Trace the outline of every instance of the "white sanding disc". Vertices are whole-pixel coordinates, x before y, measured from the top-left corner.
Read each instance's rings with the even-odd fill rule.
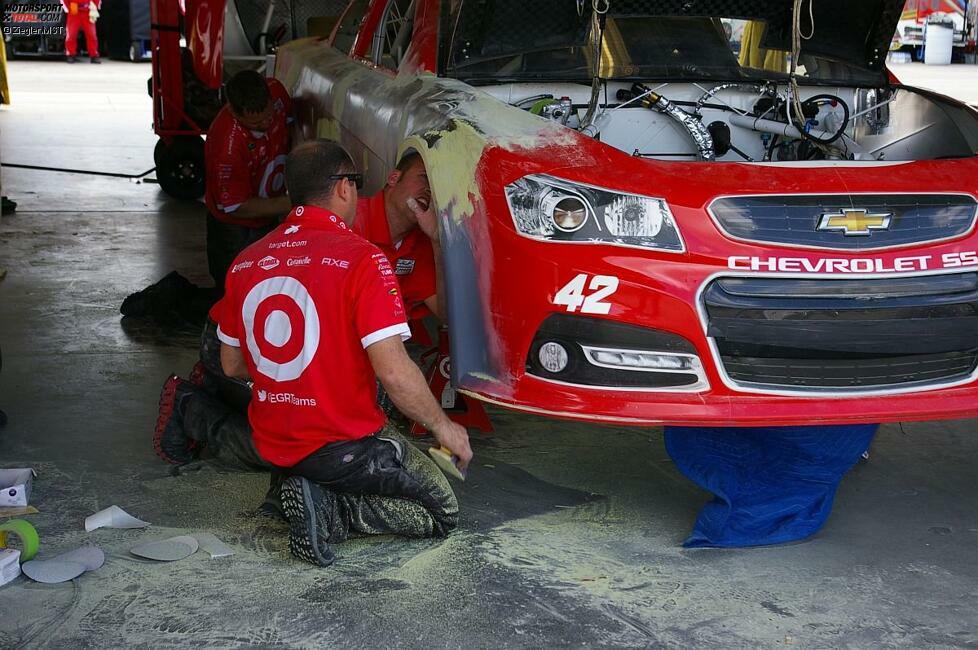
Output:
[[[23,564],[21,568],[22,572],[34,581],[52,584],[69,581],[86,572],[86,566],[79,562],[67,562],[59,560],[33,560]]]
[[[52,559],[52,561],[72,562],[76,562],[84,565],[87,571],[92,571],[97,569],[104,565],[105,559],[104,553],[101,549],[91,546],[86,546],[60,555]]]
[[[139,545],[129,550],[132,554],[149,559],[160,561],[175,561],[184,559],[197,551],[198,543],[196,539],[190,536],[180,536]]]

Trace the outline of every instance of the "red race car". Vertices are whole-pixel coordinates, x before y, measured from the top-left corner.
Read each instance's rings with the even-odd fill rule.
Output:
[[[904,1],[884,0],[378,0],[352,2],[328,38],[296,41],[278,50],[275,73],[293,94],[301,136],[338,138],[351,151],[374,190],[403,153],[417,150],[426,162],[442,232],[454,385],[466,394],[514,409],[573,419],[625,424],[776,425],[962,418],[978,414],[978,156],[978,111],[952,99],[899,84],[885,69],[885,56]]]

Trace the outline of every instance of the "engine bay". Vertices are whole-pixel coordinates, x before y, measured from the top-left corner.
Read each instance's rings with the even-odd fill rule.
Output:
[[[502,84],[480,88],[500,100],[590,136],[633,156],[665,160],[776,163],[834,161],[885,162],[960,158],[978,155],[978,112],[924,91],[898,85],[883,88],[804,86],[798,89],[797,102],[792,101],[792,87],[787,83],[716,83],[676,82],[653,84],[604,80],[592,109],[590,88],[581,84],[564,83]]]

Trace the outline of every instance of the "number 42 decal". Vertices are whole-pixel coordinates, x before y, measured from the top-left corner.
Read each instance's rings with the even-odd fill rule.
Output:
[[[553,304],[565,306],[568,312],[574,312],[579,309],[581,313],[598,314],[609,314],[612,304],[602,300],[611,295],[619,288],[619,278],[612,276],[597,275],[592,277],[582,273],[578,275],[558,291],[554,297]],[[593,293],[585,294],[588,290]]]

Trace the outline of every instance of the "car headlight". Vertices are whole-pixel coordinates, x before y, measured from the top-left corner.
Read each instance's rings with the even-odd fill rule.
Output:
[[[531,175],[520,179],[505,187],[505,191],[516,228],[522,234],[545,241],[564,242],[600,242],[678,252],[684,252],[684,246],[673,216],[667,204],[663,199],[609,190],[567,181],[544,175]]]

